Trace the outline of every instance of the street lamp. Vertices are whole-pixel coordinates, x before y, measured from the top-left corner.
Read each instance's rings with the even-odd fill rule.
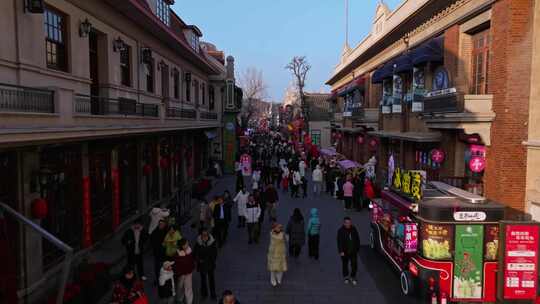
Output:
[[[92,24],[89,21],[87,17],[85,20],[80,22],[79,29],[79,33],[80,37],[84,38],[88,37],[89,34],[92,28]]]
[[[126,50],[126,44],[121,38],[121,37],[116,38],[118,39],[113,40],[113,51],[116,52],[121,52]]]

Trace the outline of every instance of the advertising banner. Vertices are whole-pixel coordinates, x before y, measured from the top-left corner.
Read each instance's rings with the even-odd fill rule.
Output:
[[[404,249],[405,253],[414,253],[417,251],[418,239],[418,228],[416,223],[409,223],[405,224],[405,232],[404,230],[405,236]]]
[[[483,268],[483,244],[484,240],[483,229],[483,225],[457,225],[455,233],[455,255],[454,288],[454,298],[461,299],[482,299]]]
[[[539,225],[507,225],[505,235],[504,280],[504,287],[503,294],[504,300],[531,300],[536,299],[538,272],[539,230]]]

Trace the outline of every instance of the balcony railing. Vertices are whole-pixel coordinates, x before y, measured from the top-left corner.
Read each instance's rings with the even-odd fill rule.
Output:
[[[217,120],[218,116],[217,117],[217,113],[213,112],[209,112],[201,111],[200,114],[200,119],[213,120]]]
[[[192,109],[185,109],[172,107],[168,107],[170,108],[167,108],[167,117],[176,118],[196,119],[197,114],[196,110]]]
[[[135,100],[123,98],[116,99],[98,96],[93,96],[77,94],[74,101],[75,113],[79,114],[96,115],[104,116],[105,115],[121,115],[128,116],[151,117],[159,117],[159,105],[153,104],[140,103]]]
[[[15,112],[38,113],[55,113],[54,91],[13,85],[5,84],[0,84],[0,112]]]

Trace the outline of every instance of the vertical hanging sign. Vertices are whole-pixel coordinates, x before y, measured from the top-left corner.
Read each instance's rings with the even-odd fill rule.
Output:
[[[503,294],[504,300],[531,300],[536,299],[536,294],[538,283],[538,263],[539,241],[539,225],[521,225],[506,225],[505,238],[504,276],[503,281],[504,285]]]

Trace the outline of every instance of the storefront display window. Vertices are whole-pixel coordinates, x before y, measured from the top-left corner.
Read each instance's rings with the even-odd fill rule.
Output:
[[[454,227],[451,225],[444,225],[423,223],[421,227],[421,253],[424,258],[434,260],[448,260],[452,259],[454,248]]]

